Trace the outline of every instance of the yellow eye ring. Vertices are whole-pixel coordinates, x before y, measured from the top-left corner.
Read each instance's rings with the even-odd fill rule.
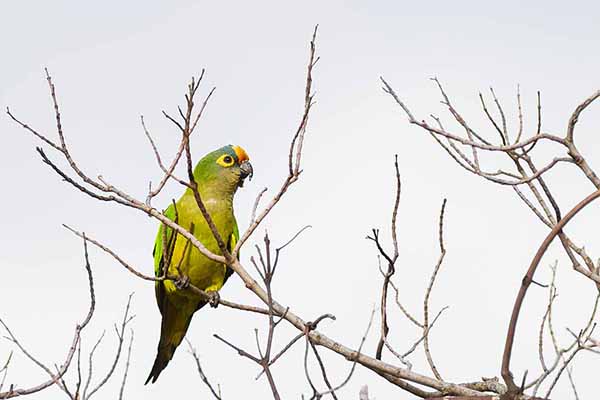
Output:
[[[228,167],[232,166],[235,162],[234,158],[231,156],[227,154],[225,154],[223,155],[217,159],[216,163],[224,167]]]

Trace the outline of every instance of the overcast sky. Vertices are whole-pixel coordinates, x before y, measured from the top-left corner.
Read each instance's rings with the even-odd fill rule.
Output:
[[[396,278],[404,304],[421,317],[424,291],[438,256],[437,219],[443,198],[448,198],[445,238],[448,253],[431,298],[433,312],[449,306],[431,335],[431,351],[444,378],[450,381],[468,381],[499,375],[502,348],[510,312],[522,275],[547,230],[508,188],[490,184],[461,170],[427,134],[410,125],[393,100],[380,89],[379,76],[384,76],[421,119],[434,112],[452,126],[430,77],[438,76],[462,114],[487,137],[495,137],[480,111],[477,94],[492,85],[507,108],[510,129],[516,129],[516,86],[520,83],[528,135],[534,132],[536,90],[542,90],[544,130],[561,135],[575,106],[599,87],[598,5],[557,2],[362,2],[340,1],[266,2],[135,1],[57,2],[4,1],[0,7],[0,104],[37,129],[55,138],[54,117],[42,68],[47,67],[54,78],[62,110],[64,129],[75,160],[93,177],[99,174],[143,200],[148,182],[161,176],[138,119],[143,114],[165,157],[177,146],[177,133],[161,115],[161,109],[176,113],[190,77],[207,68],[201,92],[217,87],[192,143],[195,158],[230,142],[244,147],[252,160],[255,176],[236,196],[236,213],[241,229],[246,228],[255,195],[266,185],[273,193],[287,172],[287,146],[301,115],[308,44],[314,25],[319,23],[318,54],[322,57],[314,73],[316,100],[305,143],[304,174],[265,223],[275,244],[286,242],[302,225],[314,226],[285,251],[275,284],[275,298],[308,320],[327,312],[335,314],[338,321],[322,323],[323,332],[351,347],[357,346],[378,298],[381,283],[374,246],[364,238],[375,226],[383,229],[387,245],[394,187],[393,158],[398,154],[403,186],[399,217],[400,258]],[[0,120],[0,177],[3,189],[0,264],[0,315],[29,350],[50,365],[63,361],[76,325],[89,307],[81,241],[61,226],[64,222],[105,242],[145,273],[153,271],[152,249],[157,223],[141,213],[88,198],[63,182],[41,162],[34,148],[41,143],[4,116]],[[155,357],[160,321],[152,286],[130,274],[95,248],[90,252],[98,300],[96,313],[82,340],[85,353],[105,328],[108,335],[98,354],[95,382],[108,367],[116,345],[112,324],[120,319],[129,293],[135,292],[133,300],[135,338],[126,399],[163,399],[164,395],[210,397],[183,345],[155,385],[142,386]],[[204,309],[195,316],[188,333],[212,382],[220,384],[225,398],[270,398],[266,380],[254,381],[259,368],[212,338],[214,332],[254,352],[254,327],[265,330],[264,319],[224,308]],[[555,245],[543,260],[538,280],[549,281],[549,265],[558,257],[559,295],[554,317],[560,339],[567,340],[566,326],[577,331],[584,325],[595,295],[593,285],[574,272]],[[530,377],[538,374],[537,335],[548,291],[532,286],[520,321],[513,368],[519,378],[527,368]],[[302,369],[303,345],[297,345],[278,364],[274,373],[285,399],[310,393]],[[547,176],[564,212],[594,189],[573,167],[564,166]],[[368,383],[371,395],[379,400],[412,398],[369,371],[358,368],[351,382],[340,392],[341,398],[356,399],[361,386]],[[576,141],[593,168],[600,165],[598,126],[600,115],[598,107],[587,110],[580,120]],[[597,207],[591,207],[568,228],[577,242],[598,258]],[[598,359],[583,353],[573,371],[582,399],[598,398],[593,376]],[[7,381],[24,388],[45,379],[44,373],[17,352]],[[420,334],[393,310],[390,342],[406,350]],[[235,276],[220,293],[225,299],[257,303]],[[335,354],[326,355],[333,382],[341,382],[351,365]],[[171,183],[153,205],[163,208],[183,190]],[[123,364],[119,364],[116,378],[97,398],[116,398]],[[551,396],[557,400],[573,397],[565,379]],[[277,347],[296,334],[290,327],[278,330]],[[412,356],[416,371],[429,373],[420,351]],[[541,148],[540,161],[563,153],[561,148]],[[378,330],[375,325],[364,350],[373,354]],[[12,348],[9,342],[0,341],[0,365]],[[54,388],[33,398],[44,399],[62,395]],[[242,252],[242,261],[248,264],[252,242]],[[494,168],[495,158],[483,162]]]

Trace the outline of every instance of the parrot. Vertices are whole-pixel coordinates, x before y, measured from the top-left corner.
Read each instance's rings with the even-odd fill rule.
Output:
[[[199,295],[183,289],[186,285],[191,284],[200,289],[218,296],[218,292],[234,271],[228,266],[209,259],[187,240],[162,223],[158,230],[153,250],[155,277],[161,277],[167,268],[169,275],[177,276],[179,280],[164,280],[155,282],[155,294],[159,310],[162,318],[160,338],[155,361],[145,384],[151,381],[155,383],[160,374],[171,360],[176,349],[184,338],[194,313],[208,302]],[[239,238],[239,232],[233,209],[233,196],[247,177],[252,178],[253,170],[247,154],[243,148],[233,145],[228,145],[211,152],[199,160],[193,171],[193,175],[201,198],[227,248],[231,252]],[[218,244],[198,206],[192,188],[187,188],[183,195],[165,210],[164,215],[194,235],[207,249],[215,254],[222,255]],[[210,306],[216,306],[218,302]]]

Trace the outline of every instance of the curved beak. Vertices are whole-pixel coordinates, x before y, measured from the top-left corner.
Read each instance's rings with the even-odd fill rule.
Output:
[[[246,160],[241,163],[240,166],[241,175],[240,176],[240,188],[243,184],[243,182],[246,177],[248,177],[250,181],[251,180],[253,175],[253,170],[252,166],[250,162]]]

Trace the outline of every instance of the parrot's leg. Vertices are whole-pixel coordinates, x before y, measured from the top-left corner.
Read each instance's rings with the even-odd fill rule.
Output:
[[[219,291],[207,291],[207,293],[209,296],[209,302],[208,300],[209,305],[213,308],[217,308],[220,302],[220,296],[218,292]]]
[[[190,283],[190,279],[189,278],[187,275],[179,275],[177,280],[174,281],[174,283],[178,290],[183,290],[189,287]]]

